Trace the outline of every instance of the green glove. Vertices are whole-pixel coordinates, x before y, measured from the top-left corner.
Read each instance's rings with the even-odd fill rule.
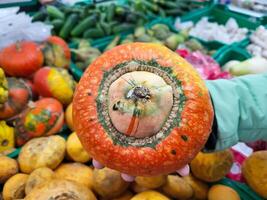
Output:
[[[210,92],[214,107],[216,121],[217,121],[216,133],[210,134],[212,136],[216,135],[214,150],[220,150],[228,148],[234,145],[238,142],[250,142],[258,140],[267,140],[267,74],[261,74],[257,75],[249,75],[236,78],[229,80],[219,79],[221,80],[205,81]]]

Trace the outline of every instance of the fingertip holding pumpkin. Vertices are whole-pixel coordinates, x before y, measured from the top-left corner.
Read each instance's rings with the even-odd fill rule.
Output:
[[[99,162],[94,159],[92,161],[93,166],[97,169],[101,169],[105,167]]]
[[[118,46],[106,52],[96,59],[85,72],[76,89],[73,104],[73,119],[76,131],[85,149],[97,160],[107,167],[135,176],[153,176],[171,173],[189,163],[202,148],[208,139],[213,120],[213,110],[208,91],[204,82],[193,67],[178,55],[162,45],[146,43],[131,43]],[[188,167],[179,172],[183,174],[188,174]]]
[[[186,176],[189,175],[190,171],[190,169],[189,165],[186,165],[180,169],[176,170],[177,173],[182,176]]]
[[[75,87],[75,82],[72,77],[68,72],[67,70],[63,69],[56,68],[50,67],[43,67],[43,68],[37,71],[34,76],[34,85],[36,88],[39,94],[44,97],[53,97],[59,100],[63,105],[67,105],[71,103]]]
[[[134,176],[127,175],[129,174],[121,173],[121,176],[124,181],[128,182],[132,182],[136,179],[135,178]]]

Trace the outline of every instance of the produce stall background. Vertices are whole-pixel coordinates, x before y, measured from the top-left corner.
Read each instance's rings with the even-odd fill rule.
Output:
[[[5,200],[20,199],[50,199],[49,195],[65,195],[59,191],[65,189],[69,199],[93,200],[98,199],[120,199],[124,200],[133,199],[201,199],[218,200],[224,195],[229,195],[228,199],[257,200],[266,198],[267,144],[263,140],[251,144],[239,143],[226,151],[213,153],[200,153],[192,162],[190,175],[182,178],[173,174],[154,177],[137,177],[133,183],[128,183],[121,179],[119,172],[107,168],[95,170],[92,166],[92,158],[83,148],[75,132],[72,120],[72,100],[76,86],[87,67],[103,53],[119,45],[134,42],[146,42],[164,45],[181,56],[194,66],[204,80],[228,79],[249,74],[267,73],[267,1],[228,1],[164,0],[70,1],[59,1],[42,4],[35,0],[28,1],[0,1],[0,183],[1,187],[0,198]],[[257,159],[257,153],[266,156],[264,170],[255,162],[255,169],[265,173],[265,177],[248,175],[244,178],[244,173],[250,170],[241,165],[249,158]],[[37,197],[40,193],[44,197]],[[223,161],[220,156],[226,157]]]

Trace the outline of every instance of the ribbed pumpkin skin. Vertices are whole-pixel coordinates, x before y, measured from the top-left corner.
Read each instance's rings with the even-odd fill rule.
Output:
[[[76,131],[85,149],[97,160],[108,167],[129,174],[137,176],[147,176],[163,174],[172,172],[182,167],[191,161],[201,149],[208,138],[213,120],[213,111],[208,91],[203,81],[193,67],[178,55],[167,48],[157,44],[141,43],[132,43],[119,46],[105,53],[97,59],[88,67],[80,81],[76,90],[73,103],[73,118]],[[156,60],[162,67],[172,67],[172,75],[181,81],[183,92],[186,98],[185,104],[181,113],[181,122],[179,127],[174,127],[168,136],[160,141],[154,148],[148,147],[142,147],[115,145],[112,140],[107,134],[98,117],[96,100],[98,96],[99,88],[101,82],[103,78],[104,72],[123,62],[134,60],[147,61]],[[187,140],[182,139],[183,134],[187,136]]]
[[[23,42],[18,42],[7,47],[0,51],[0,65],[4,70],[7,75],[19,77],[28,77],[31,75],[41,67],[42,67],[43,62],[44,58],[42,52],[40,48],[36,43],[29,41],[21,41]]]

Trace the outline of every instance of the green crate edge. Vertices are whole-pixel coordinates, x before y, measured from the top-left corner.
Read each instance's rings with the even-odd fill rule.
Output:
[[[2,8],[17,7],[31,6],[36,5],[38,4],[38,0],[32,0],[28,2],[15,3],[17,2],[12,3],[0,4],[0,9]]]

